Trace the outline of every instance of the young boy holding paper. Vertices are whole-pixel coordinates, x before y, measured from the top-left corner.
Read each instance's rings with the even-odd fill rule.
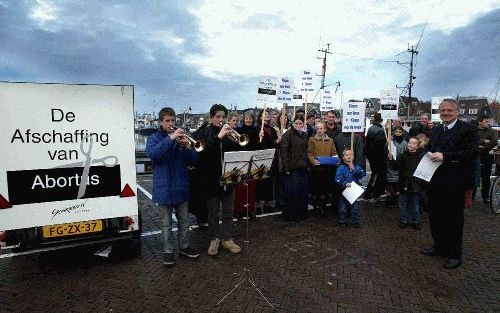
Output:
[[[354,182],[359,185],[359,180],[366,175],[362,168],[358,165],[353,165],[353,157],[352,150],[348,149],[344,149],[342,157],[343,162],[337,170],[335,180],[343,189],[347,188],[351,188],[351,184]],[[350,209],[351,211],[352,226],[356,228],[360,228],[360,209],[356,201],[351,205],[343,195],[340,200],[340,203],[338,215],[338,225],[342,227],[346,227],[345,217],[347,209]]]

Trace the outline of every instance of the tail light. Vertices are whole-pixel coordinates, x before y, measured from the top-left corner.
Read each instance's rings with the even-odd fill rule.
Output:
[[[135,222],[133,218],[129,216],[128,216],[124,218],[124,223],[126,226],[130,226],[134,224]]]
[[[5,231],[0,231],[0,242],[5,242],[7,239],[7,232]]]

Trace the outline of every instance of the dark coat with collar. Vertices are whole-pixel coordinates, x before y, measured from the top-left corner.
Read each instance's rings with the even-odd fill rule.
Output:
[[[477,129],[473,126],[462,121],[457,120],[455,125],[444,133],[442,124],[433,129],[430,140],[427,146],[428,152],[439,152],[443,153],[443,163],[435,172],[430,182],[430,188],[436,190],[441,190],[449,192],[463,192],[469,187],[474,185],[474,176],[473,172],[474,166],[474,162],[478,154],[478,147],[479,139]]]
[[[366,156],[370,159],[380,158],[385,159],[388,153],[387,138],[382,125],[379,123],[373,123],[368,130],[366,138]]]
[[[292,170],[301,169],[307,169],[308,167],[307,151],[308,143],[308,138],[306,133],[296,130],[293,126],[283,134],[281,141],[280,150],[280,155],[284,172],[286,173]]]
[[[419,192],[421,189],[421,185],[422,181],[414,176],[413,175],[418,165],[424,154],[422,151],[411,152],[407,150],[398,156],[396,163],[398,168],[399,180],[398,184],[399,190],[401,192],[407,191],[408,192]]]
[[[240,146],[232,141],[226,135],[222,140],[217,137],[221,129],[222,128],[210,125],[195,132],[194,136],[196,140],[203,140],[205,144],[205,149],[199,153],[199,159],[196,167],[195,178],[204,192],[205,195],[210,196],[221,196],[224,190],[220,182],[222,174],[222,164],[224,152],[241,150]]]

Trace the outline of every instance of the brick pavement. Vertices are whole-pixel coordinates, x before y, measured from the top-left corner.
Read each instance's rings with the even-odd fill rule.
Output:
[[[282,225],[278,216],[261,218],[250,221],[250,250],[246,250],[243,240],[246,233],[244,222],[238,222],[235,228],[237,241],[242,244],[243,254],[231,255],[224,251],[216,258],[210,258],[206,253],[209,240],[204,230],[195,229],[192,234],[203,255],[196,261],[180,258],[174,268],[161,267],[161,237],[156,235],[142,237],[141,255],[131,257],[118,253],[108,260],[91,255],[96,250],[91,247],[44,253],[0,260],[0,312],[223,312],[273,312],[248,282],[244,283],[218,307],[214,306],[236,283],[244,267],[248,266],[257,285],[275,306],[277,312],[500,312],[500,216],[493,216],[487,207],[478,202],[474,210],[467,210],[464,241],[464,264],[454,271],[442,269],[442,258],[425,257],[417,251],[431,242],[427,222],[421,231],[397,228],[397,209],[363,204],[362,229],[338,228],[332,219],[312,217],[295,226]],[[154,207],[144,195],[139,196],[145,211],[145,230],[157,230],[159,223]],[[427,216],[424,211],[421,220],[426,221]]]

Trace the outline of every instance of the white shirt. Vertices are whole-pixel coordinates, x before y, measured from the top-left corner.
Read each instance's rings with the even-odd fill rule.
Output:
[[[454,121],[447,125],[445,123],[444,126],[445,128],[446,126],[447,130],[450,130],[456,123],[458,119],[455,119]]]

